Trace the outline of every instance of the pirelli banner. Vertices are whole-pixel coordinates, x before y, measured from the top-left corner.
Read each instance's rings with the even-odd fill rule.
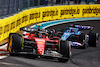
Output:
[[[34,23],[36,23],[44,21],[57,20],[61,19],[76,18],[92,17],[100,17],[100,5],[98,4],[94,5],[70,5],[58,6],[44,7],[36,8],[25,10],[17,14],[15,14],[15,15],[4,19],[0,19],[0,41],[4,40],[5,39],[9,36],[9,33],[13,33],[18,31],[20,28],[28,25]]]

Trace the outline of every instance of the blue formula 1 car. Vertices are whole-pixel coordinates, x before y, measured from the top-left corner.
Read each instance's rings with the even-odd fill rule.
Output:
[[[91,30],[93,30],[93,27],[89,26],[75,25],[72,24],[71,26],[66,28],[66,31],[58,30],[57,34],[59,35],[57,36],[60,36],[62,40],[66,41],[67,39],[69,41],[72,46],[78,46],[84,48],[84,49],[88,46],[92,46],[96,47],[98,43],[98,39],[99,37],[98,33],[95,33]]]

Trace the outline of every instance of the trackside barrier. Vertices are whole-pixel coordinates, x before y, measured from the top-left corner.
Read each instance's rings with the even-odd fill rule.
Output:
[[[73,5],[59,6],[55,6],[45,7],[35,8],[23,11],[17,14],[15,14],[15,15],[4,19],[0,19],[0,41],[1,41],[7,38],[10,32],[15,33],[13,32],[17,32],[20,28],[28,25],[34,23],[36,23],[44,21],[54,20],[61,19],[76,18],[92,17],[100,17],[100,5],[98,4],[94,5]]]

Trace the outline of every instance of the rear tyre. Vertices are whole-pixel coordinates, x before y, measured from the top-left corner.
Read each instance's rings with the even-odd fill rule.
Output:
[[[60,54],[64,55],[60,58],[58,58],[58,61],[61,62],[67,62],[69,60],[71,53],[71,46],[69,45],[69,41],[62,41],[61,39],[59,46],[59,50]]]
[[[21,35],[17,33],[15,33],[11,34],[13,33],[9,34],[9,41],[7,49],[9,53],[11,56],[17,54],[18,51],[20,51],[23,43],[23,40]]]
[[[97,47],[99,35],[98,33],[90,32],[89,35],[89,41],[88,42],[89,46]]]

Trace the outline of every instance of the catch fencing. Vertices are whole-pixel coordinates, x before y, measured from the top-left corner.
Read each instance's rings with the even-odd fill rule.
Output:
[[[21,11],[25,9],[39,7],[43,6],[41,7],[47,6],[51,6],[56,5],[54,6],[59,5],[70,5],[75,4],[73,5],[78,4],[87,4],[91,3],[94,4],[95,3],[94,0],[0,0],[0,17],[1,19],[12,15],[16,13],[16,14]],[[85,1],[90,1],[88,3]]]

